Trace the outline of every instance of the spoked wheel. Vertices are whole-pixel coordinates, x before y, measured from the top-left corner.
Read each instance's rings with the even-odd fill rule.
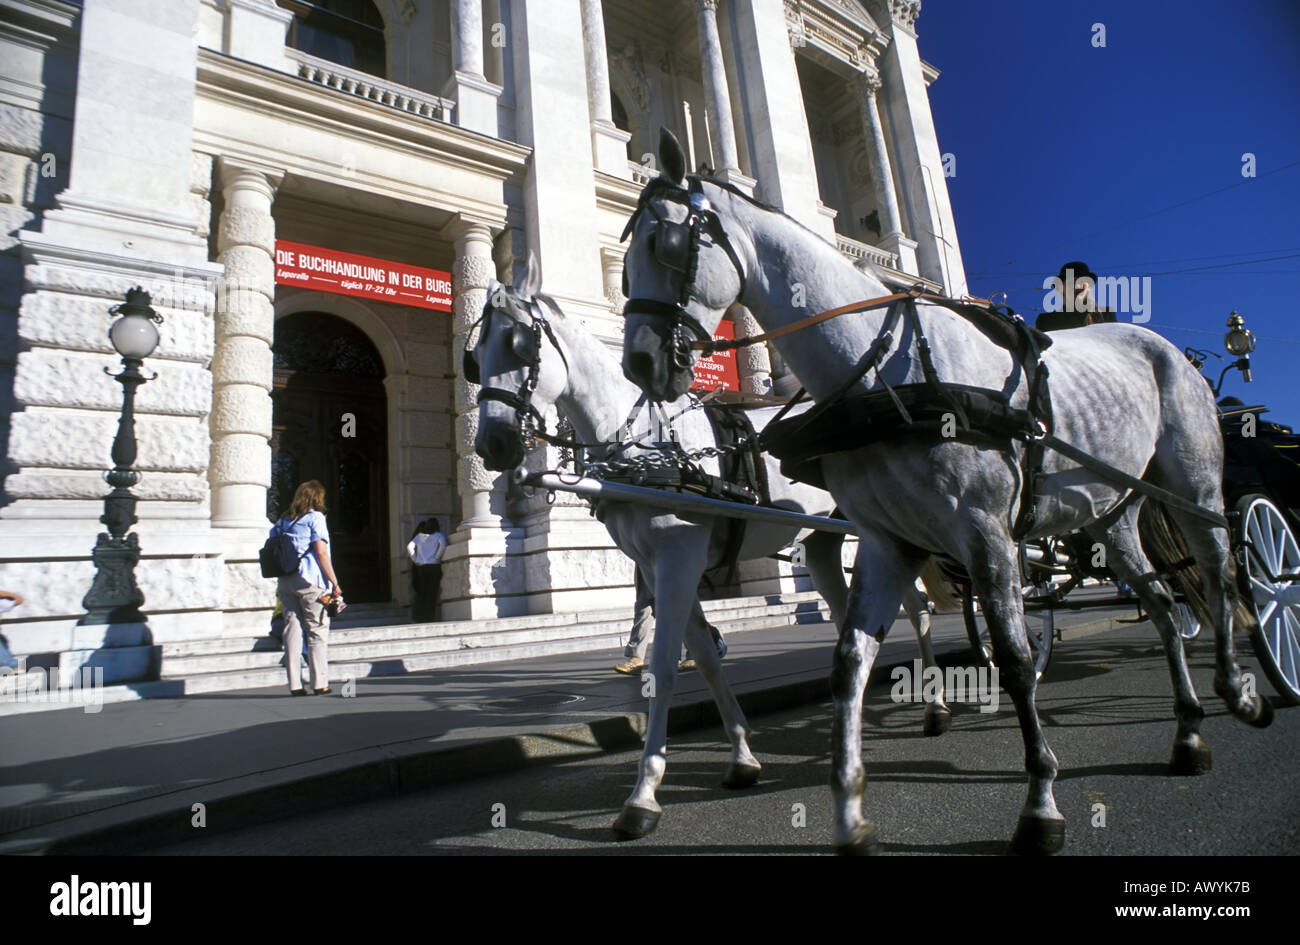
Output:
[[[1252,494],[1242,497],[1237,504],[1242,540],[1245,546],[1245,564],[1241,571],[1243,590],[1256,611],[1257,625],[1249,633],[1253,648],[1266,674],[1280,696],[1291,705],[1300,704],[1300,545],[1284,513],[1264,495]]]
[[[975,595],[972,583],[966,583],[963,587],[962,613],[968,637],[971,643],[973,658],[977,664],[992,669],[995,665],[992,646],[987,623],[983,615],[975,613]],[[1051,608],[1032,612],[1026,614],[1025,624],[1035,671],[1036,679],[1041,679],[1050,660],[1054,635],[1054,622]]]

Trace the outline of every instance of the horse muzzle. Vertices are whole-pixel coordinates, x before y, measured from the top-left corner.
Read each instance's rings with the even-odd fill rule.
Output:
[[[674,349],[674,333],[668,324],[643,323],[634,327],[629,324],[625,336],[623,371],[625,378],[640,387],[648,396],[657,401],[672,401],[687,393],[694,379],[688,351],[685,359]]]
[[[475,451],[482,458],[485,468],[491,471],[504,471],[513,469],[523,464],[525,452],[522,439],[516,427],[502,420],[489,419],[485,421],[481,419],[475,439]]]

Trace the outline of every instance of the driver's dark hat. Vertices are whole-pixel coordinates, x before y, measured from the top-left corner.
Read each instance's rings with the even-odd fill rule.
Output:
[[[1067,274],[1072,270],[1074,280],[1085,278],[1091,278],[1095,283],[1098,279],[1097,275],[1091,271],[1088,265],[1081,261],[1072,261],[1064,264],[1061,268],[1058,274],[1058,278],[1063,282],[1067,279]]]

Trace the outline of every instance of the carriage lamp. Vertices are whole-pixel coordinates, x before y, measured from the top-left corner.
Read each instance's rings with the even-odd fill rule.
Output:
[[[1234,310],[1228,318],[1227,325],[1229,329],[1224,342],[1226,350],[1231,354],[1238,356],[1247,355],[1255,350],[1256,342],[1253,333],[1244,327],[1244,319]]]
[[[152,354],[158,344],[161,316],[150,307],[151,296],[139,286],[128,291],[125,302],[110,309],[109,315],[119,316],[108,329],[109,340],[122,359],[123,369],[113,376],[123,387],[123,403],[111,452],[114,468],[104,476],[112,490],[104,499],[104,513],[99,520],[108,527],[108,533],[100,533],[91,555],[96,572],[90,589],[82,600],[87,613],[77,622],[82,625],[95,624],[141,623],[145,621],[139,609],[144,604],[144,596],[136,581],[135,568],[140,556],[137,536],[128,530],[137,522],[136,511],[137,498],[129,491],[141,478],[134,468],[137,452],[134,422],[134,400],[136,388],[152,379],[139,371],[144,358]]]
[[[1250,367],[1250,353],[1254,351],[1256,346],[1256,340],[1252,332],[1244,327],[1244,319],[1236,311],[1232,311],[1227,321],[1228,332],[1226,333],[1224,342],[1226,350],[1237,357],[1237,361],[1231,366],[1241,369],[1245,382],[1252,382],[1252,377]]]

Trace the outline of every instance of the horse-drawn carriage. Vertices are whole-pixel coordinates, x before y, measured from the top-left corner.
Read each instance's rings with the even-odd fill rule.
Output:
[[[1005,308],[934,296],[855,267],[819,236],[721,181],[686,176],[684,153],[667,132],[660,146],[661,176],[647,185],[624,235],[633,237],[625,262],[626,325],[622,371],[663,415],[666,406],[688,426],[699,412],[684,402],[697,353],[772,339],[812,398],[755,424],[765,466],[774,454],[792,468],[783,502],[734,501],[694,494],[684,478],[670,494],[551,470],[521,473],[516,481],[605,499],[606,526],[654,584],[656,601],[653,693],[639,778],[613,828],[622,839],[652,832],[662,812],[654,797],[664,773],[667,717],[680,641],[690,639],[734,749],[724,785],[746,787],[759,777],[744,718],[720,670],[696,597],[695,582],[721,538],[710,524],[737,517],[859,535],[852,585],[845,593],[837,545],[823,549],[815,578],[839,630],[831,671],[835,710],[832,786],[837,844],[842,852],[877,852],[876,831],[862,816],[861,712],[864,689],[881,643],[925,562],[941,556],[960,565],[983,605],[1002,683],[1015,706],[1025,744],[1029,791],[1011,846],[1019,852],[1053,853],[1064,844],[1064,821],[1051,794],[1058,764],[1046,742],[1034,703],[1038,675],[1023,625],[1023,584],[1017,544],[1082,530],[1106,552],[1106,566],[1138,592],[1165,644],[1178,724],[1170,767],[1177,774],[1203,774],[1211,768],[1198,704],[1162,574],[1167,575],[1217,634],[1215,690],[1238,720],[1263,728],[1274,710],[1239,669],[1231,640],[1234,617],[1277,658],[1265,665],[1282,695],[1294,699],[1300,557],[1294,538],[1294,503],[1282,461],[1289,429],[1264,427],[1277,449],[1228,445],[1229,462],[1257,472],[1227,478],[1230,522],[1224,513],[1223,437],[1205,381],[1164,339],[1129,324],[1103,325],[1047,339]],[[611,404],[614,375],[592,378],[571,369],[583,336],[565,331],[558,306],[536,304],[540,279],[531,265],[524,291],[489,299],[479,340],[465,352],[465,377],[482,383],[477,449],[491,468],[509,469],[523,461],[522,434],[550,437],[534,401],[583,397],[591,405],[578,436],[607,452],[647,453]],[[712,334],[726,309],[740,301],[767,332],[738,342],[715,343]],[[674,461],[704,466],[704,492],[720,470],[718,445],[686,448],[670,433]],[[1237,606],[1233,558],[1240,563],[1246,606]],[[1138,511],[1158,506],[1139,541]],[[797,496],[798,483],[822,489]],[[559,353],[543,364],[546,343]],[[683,591],[680,573],[696,575]],[[827,517],[834,506],[847,522]]]

